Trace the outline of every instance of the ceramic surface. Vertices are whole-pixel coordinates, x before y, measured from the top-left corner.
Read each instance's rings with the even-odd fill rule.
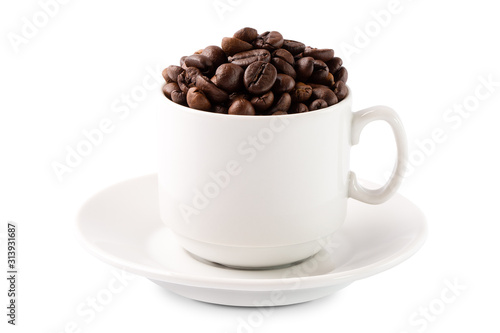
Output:
[[[232,266],[265,267],[286,264],[306,258],[319,252],[318,242],[322,242],[339,229],[345,219],[348,197],[372,204],[382,203],[395,193],[401,181],[402,168],[407,158],[406,138],[403,127],[396,113],[388,107],[378,106],[352,113],[352,92],[348,96],[338,104],[312,112],[279,116],[243,116],[219,114],[190,109],[165,99],[165,107],[158,112],[159,145],[159,206],[162,220],[178,237],[183,247],[203,258]],[[354,173],[349,170],[350,147],[358,142],[363,127],[375,120],[385,120],[393,129],[398,150],[398,157],[393,174],[387,184],[376,190],[369,190],[359,184]]]
[[[346,223],[333,235],[325,239],[316,255],[299,264],[272,270],[248,270],[234,269],[196,259],[180,246],[170,229],[162,222],[158,212],[158,188],[156,175],[149,175],[122,182],[105,189],[91,197],[82,207],[77,218],[77,234],[84,247],[100,259],[114,266],[148,278],[170,291],[192,299],[219,304],[242,306],[285,305],[308,301],[329,295],[359,279],[365,278],[395,266],[408,258],[420,248],[426,237],[426,224],[424,215],[412,202],[397,194],[381,205],[367,205],[354,200],[348,201]]]

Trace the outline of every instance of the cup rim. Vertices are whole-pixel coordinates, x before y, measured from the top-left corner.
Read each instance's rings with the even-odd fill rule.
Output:
[[[162,92],[162,95],[167,102],[177,107],[184,109],[183,112],[188,112],[197,115],[209,117],[224,117],[227,119],[267,119],[270,115],[240,115],[217,113],[213,112],[194,109],[174,102],[165,96],[164,96]],[[316,114],[326,113],[334,111],[338,108],[340,108],[344,105],[350,105],[352,101],[352,92],[349,86],[346,85],[348,92],[347,96],[341,101],[333,105],[317,110],[299,113],[290,114],[282,115],[275,115],[271,117],[305,117],[310,116]]]

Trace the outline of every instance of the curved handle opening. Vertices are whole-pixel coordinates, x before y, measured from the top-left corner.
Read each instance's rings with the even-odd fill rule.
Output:
[[[352,121],[351,140],[351,144],[355,145],[359,143],[360,135],[364,127],[369,123],[378,120],[383,120],[389,124],[393,132],[395,138],[397,150],[397,159],[391,175],[387,183],[379,189],[368,189],[359,184],[356,176],[354,172],[350,171],[349,178],[349,190],[348,195],[352,198],[370,204],[379,204],[388,200],[397,190],[401,184],[404,174],[405,164],[407,160],[407,156],[408,152],[406,135],[401,120],[394,110],[385,106],[375,106],[354,113]]]

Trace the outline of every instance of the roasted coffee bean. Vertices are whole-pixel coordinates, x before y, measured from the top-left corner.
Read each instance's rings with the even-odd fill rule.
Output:
[[[340,67],[338,71],[334,73],[335,82],[342,81],[345,83],[347,82],[348,74],[346,69],[344,68],[346,67]]]
[[[321,99],[325,101],[328,105],[329,106],[336,104],[338,101],[338,99],[336,95],[332,90],[325,86],[322,87],[314,88],[312,92],[312,98],[316,100],[317,99]]]
[[[298,53],[300,54],[294,55],[295,64],[299,59],[303,58],[303,53]]]
[[[218,67],[215,74],[215,83],[218,87],[223,89],[229,93],[237,91],[242,89],[243,85],[243,78],[244,70],[240,66],[233,64],[229,63],[225,63]]]
[[[284,41],[283,37],[280,32],[274,31],[269,32],[269,31],[260,35],[255,39],[254,44],[256,48],[263,48],[272,51],[279,48],[283,45]]]
[[[184,72],[184,70],[182,67],[174,65],[171,65],[165,69],[162,73],[166,81],[168,79],[164,76],[167,76],[170,81],[177,82],[178,76]]]
[[[228,108],[220,104],[218,104],[212,107],[213,110],[212,111],[216,113],[224,114],[228,114]]]
[[[301,82],[297,82],[294,88],[291,92],[290,94],[291,94],[292,101],[297,102],[302,102],[306,101],[311,97],[313,89],[310,85],[307,85]]]
[[[291,76],[284,74],[279,73],[281,74],[277,74],[276,80],[274,84],[272,89],[275,93],[280,94],[284,93],[285,92],[290,92],[295,86],[295,81]]]
[[[252,45],[244,41],[237,38],[231,37],[224,37],[222,41],[221,46],[222,50],[224,51],[226,55],[231,56],[237,53],[249,50],[253,48]]]
[[[334,74],[339,70],[343,63],[341,58],[337,57],[334,57],[334,58],[330,60],[325,62],[327,65],[329,69],[330,73]]]
[[[222,64],[226,62],[227,62],[227,57],[223,50],[218,46],[212,45],[206,47],[201,54],[209,58],[213,65],[213,69],[217,68]]]
[[[307,84],[312,87],[312,89],[325,87],[325,85],[317,83],[308,82]]]
[[[199,75],[196,80],[196,87],[200,89],[207,96],[211,102],[217,103],[221,103],[227,100],[229,96],[225,91],[219,88],[205,76]]]
[[[206,73],[210,71],[212,67],[212,63],[210,59],[206,56],[199,54],[193,54],[195,55],[188,56],[184,61],[186,66],[190,67],[194,67],[198,68],[201,72]]]
[[[186,93],[180,90],[180,88],[177,90],[172,90],[171,93],[171,100],[176,103],[178,104],[185,105],[187,104],[186,97]]]
[[[171,99],[171,91],[172,91],[177,88],[178,89],[179,89],[178,85],[174,82],[168,82],[164,84],[162,88],[162,91],[167,98],[170,99]],[[177,87],[174,86],[177,85]]]
[[[304,51],[303,50],[303,54],[306,58],[308,56],[312,57],[317,60],[320,60],[325,62],[330,60],[333,59],[334,55],[334,50],[332,49],[321,49],[306,47]]]
[[[191,87],[193,88],[189,88],[187,95],[187,103],[190,108],[192,108],[200,110],[209,111],[211,107],[211,103],[205,95],[200,89],[196,87]]]
[[[229,104],[233,103],[235,100],[240,99],[244,99],[248,100],[252,97],[246,93],[238,92],[236,92],[229,95]]]
[[[321,85],[323,85],[329,87],[333,87],[334,82],[335,84],[334,75],[328,72],[326,75],[326,77],[323,75],[317,77],[313,80],[311,77],[309,84],[312,85],[316,84]]]
[[[334,88],[333,90],[337,97],[339,102],[340,101],[342,100],[347,96],[348,92],[348,89],[344,82],[345,81],[338,81],[334,84]]]
[[[287,50],[288,51],[293,55],[297,55],[305,50],[305,44],[302,43],[297,41],[285,39],[283,45],[282,44],[283,49]]]
[[[186,104],[186,94],[183,92],[181,90],[176,82],[169,82],[164,85],[162,89],[165,96],[173,101],[173,102],[184,105]]]
[[[272,114],[273,115],[284,115],[288,114],[287,112],[283,111],[277,111]]]
[[[168,76],[167,69],[169,68],[165,68],[162,72],[162,75],[166,83],[173,82]]]
[[[332,73],[328,73],[328,75],[325,81],[321,82],[319,82],[329,87],[333,87],[334,83],[335,83],[334,76]]]
[[[212,76],[210,80],[212,81],[210,82],[213,82],[216,86],[217,84],[217,78],[215,74],[214,76]]]
[[[295,79],[296,77],[296,72],[294,68],[294,67],[284,60],[280,58],[272,58],[271,63],[275,66],[278,71],[279,72],[290,76]]]
[[[271,59],[271,55],[269,51],[264,49],[255,49],[238,53],[231,57],[229,57],[229,61],[234,64],[245,68],[253,62],[258,61],[270,62]]]
[[[316,83],[320,83],[324,82],[328,80],[329,69],[325,62],[324,62],[320,60],[314,60],[313,67],[313,72],[310,77],[309,80],[312,82]]]
[[[292,104],[288,112],[290,114],[300,113],[307,112],[309,111],[308,107],[305,104],[301,103],[296,103]]]
[[[296,61],[296,65],[295,68],[297,75],[296,80],[302,82],[306,82],[310,77],[313,72],[314,68],[314,58],[310,57],[304,57]]]
[[[312,111],[324,108],[328,106],[327,102],[321,99],[317,99],[310,103],[309,107],[309,111]]]
[[[277,31],[269,31],[259,34],[254,28],[246,27],[235,32],[233,37],[226,37],[222,39],[221,47],[213,45],[208,46],[180,59],[180,66],[170,66],[161,71],[166,83],[162,88],[166,97],[179,104],[216,113],[247,114],[289,114],[306,112],[336,104],[347,96],[348,90],[346,83],[348,74],[340,57],[335,57],[333,49],[320,49],[311,47],[297,41],[286,39]]]
[[[234,37],[249,43],[251,43],[258,37],[258,33],[256,29],[248,27],[246,27],[237,31],[233,36]]]
[[[274,84],[276,79],[277,73],[276,68],[272,64],[260,61],[256,61],[247,67],[244,74],[244,83],[245,87],[250,93],[255,94],[261,94],[266,92],[270,90]]]
[[[180,59],[180,66],[184,69],[188,68],[187,67],[184,62],[184,60],[188,57],[186,56],[182,56]]]
[[[288,51],[284,49],[277,49],[277,50],[273,52],[272,57],[275,58],[280,58],[284,60],[293,66],[295,62],[293,55]]]
[[[279,99],[276,103],[270,110],[270,111],[266,113],[271,114],[272,114],[277,111],[283,111],[287,112],[289,109],[291,105],[291,98],[289,93],[283,93]]]
[[[187,67],[185,71],[181,73],[178,77],[177,82],[179,86],[183,92],[187,93],[188,89],[195,86],[196,82],[196,77],[200,75],[201,75],[201,73],[199,69],[195,67]]]
[[[181,90],[176,82],[167,82],[162,88],[164,95],[170,99],[171,99],[171,92],[175,90]]]
[[[255,115],[255,111],[253,106],[252,105],[248,100],[240,98],[240,99],[235,100],[231,105],[228,110],[228,114],[239,115]]]
[[[262,112],[270,108],[272,105],[274,101],[274,95],[272,91],[270,91],[260,96],[256,96],[251,99],[250,101],[254,108],[257,112]]]

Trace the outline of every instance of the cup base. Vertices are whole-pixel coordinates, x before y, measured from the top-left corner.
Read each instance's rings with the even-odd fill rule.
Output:
[[[219,265],[234,269],[261,270],[282,268],[295,265],[311,257],[320,251],[323,238],[302,243],[282,246],[262,247],[264,246],[252,247],[235,246],[214,244],[195,240],[176,234],[176,238],[181,246],[194,257],[200,261],[208,264]]]
[[[230,265],[226,265],[216,262],[210,261],[198,256],[197,255],[186,250],[189,254],[191,256],[195,259],[205,264],[217,267],[221,267],[226,268],[238,270],[256,270],[254,271],[263,270],[271,270],[288,268],[300,264],[314,256],[314,254],[310,256],[300,260],[290,263],[274,266],[256,267],[238,266]]]

